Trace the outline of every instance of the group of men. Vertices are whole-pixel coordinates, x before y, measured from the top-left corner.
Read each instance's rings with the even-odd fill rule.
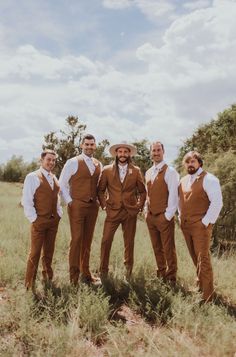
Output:
[[[62,209],[59,202],[59,192],[67,205],[71,234],[69,253],[69,267],[70,281],[73,285],[77,285],[80,279],[85,282],[97,284],[99,280],[91,274],[89,267],[90,250],[95,226],[100,205],[106,213],[101,244],[100,267],[100,277],[102,282],[107,279],[109,268],[109,260],[112,243],[117,228],[121,225],[124,239],[124,255],[125,279],[129,281],[132,273],[134,258],[134,244],[138,212],[144,212],[157,266],[157,276],[170,284],[175,284],[177,271],[177,260],[175,244],[175,224],[174,217],[178,208],[181,228],[190,254],[197,271],[198,286],[205,301],[211,301],[214,294],[213,277],[209,251],[212,229],[222,207],[222,196],[219,182],[216,177],[202,169],[203,162],[199,152],[191,151],[184,156],[183,163],[188,173],[179,182],[179,176],[175,169],[164,162],[164,145],[159,141],[152,143],[149,151],[154,165],[146,172],[145,181],[139,168],[132,163],[131,158],[137,154],[136,147],[125,142],[111,146],[109,150],[114,159],[113,163],[103,168],[101,163],[93,157],[96,147],[95,137],[88,134],[83,137],[81,145],[82,153],[66,162],[58,182],[52,172],[56,162],[56,152],[46,149],[41,155],[41,168],[27,175],[24,183],[23,194],[23,203],[25,215],[31,223],[31,246],[27,266],[25,281],[26,289],[34,288],[39,260],[42,253],[42,273],[44,281],[52,281],[53,275],[52,262],[58,225],[62,214]]]

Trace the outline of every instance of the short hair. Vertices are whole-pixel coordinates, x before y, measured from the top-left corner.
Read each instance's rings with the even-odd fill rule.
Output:
[[[202,157],[199,152],[195,151],[188,151],[190,152],[186,153],[182,161],[183,164],[188,163],[191,158],[196,158],[199,163],[202,168],[203,164],[203,160]]]
[[[85,134],[82,138],[81,144],[82,143],[83,144],[86,139],[89,140],[94,140],[96,143],[96,140],[94,136],[90,134]]]
[[[57,158],[57,155],[55,151],[50,149],[45,149],[41,154],[41,159],[42,159],[48,154],[55,155]]]
[[[162,142],[160,141],[154,141],[156,142],[152,142],[152,144],[150,146],[150,150],[152,150],[152,146],[155,144],[160,144],[162,148],[163,152],[164,150],[164,146]]]

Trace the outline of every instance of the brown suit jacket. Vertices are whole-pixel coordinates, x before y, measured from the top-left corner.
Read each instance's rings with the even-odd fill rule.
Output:
[[[134,216],[141,210],[142,210],[145,202],[146,196],[146,191],[141,172],[139,168],[130,163],[128,166],[127,173],[123,183],[121,183],[117,166],[114,162],[113,164],[105,166],[102,172],[100,180],[98,186],[98,198],[102,208],[106,207],[108,215],[115,215],[117,211],[119,211],[121,207],[124,207],[130,215]]]

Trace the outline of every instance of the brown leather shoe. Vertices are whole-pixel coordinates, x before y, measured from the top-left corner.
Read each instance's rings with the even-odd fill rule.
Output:
[[[89,276],[81,276],[80,281],[81,279],[81,282],[89,285],[91,284],[95,286],[97,286],[101,285],[101,279],[97,277],[95,277],[91,275]]]

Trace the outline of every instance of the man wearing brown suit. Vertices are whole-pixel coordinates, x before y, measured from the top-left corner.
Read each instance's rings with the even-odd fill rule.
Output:
[[[146,220],[152,244],[157,266],[157,276],[171,283],[175,283],[176,279],[177,263],[174,234],[175,225],[174,220],[174,216],[178,206],[178,192],[179,176],[175,169],[165,163],[164,158],[164,145],[158,141],[152,144],[150,150],[151,157],[153,161],[153,165],[146,173],[146,182],[148,194],[147,201],[147,213]]]
[[[146,192],[141,173],[139,168],[131,163],[131,157],[136,154],[136,148],[132,145],[125,143],[120,143],[110,147],[110,153],[115,159],[114,163],[104,167],[98,187],[98,196],[102,208],[106,210],[107,215],[104,224],[103,234],[101,246],[101,256],[100,269],[101,277],[106,277],[108,273],[109,259],[111,247],[114,235],[120,223],[123,231],[124,245],[124,263],[126,270],[125,275],[128,280],[131,276],[133,265],[134,239],[135,238],[137,215],[142,210],[145,202]],[[108,195],[106,196],[106,191]]]
[[[42,257],[42,264],[43,268],[42,273],[44,282],[51,281],[53,277],[52,261],[54,250],[56,234],[58,229],[59,220],[62,215],[62,210],[58,199],[59,185],[57,179],[52,173],[56,160],[56,153],[51,150],[45,150],[41,155],[41,165],[40,169],[27,175],[24,182],[22,203],[24,208],[24,212],[26,216],[31,223],[31,246],[27,266],[25,281],[25,287],[34,290],[38,265],[42,249],[43,252]]]
[[[213,175],[207,172],[202,169],[203,161],[200,154],[195,151],[190,151],[183,157],[183,163],[188,174],[181,179],[179,190],[179,207],[181,228],[184,235],[189,252],[197,271],[198,282],[199,288],[203,295],[203,300],[207,302],[212,300],[214,294],[213,279],[213,275],[209,251],[213,225],[218,218],[222,205],[222,195],[219,180]]]
[[[96,148],[96,144],[94,136],[88,134],[83,137],[81,145],[82,150],[82,154],[67,161],[63,169],[59,180],[63,199],[68,204],[68,213],[70,222],[71,238],[69,253],[69,266],[70,280],[72,284],[77,285],[80,274],[82,281],[90,283],[96,283],[96,279],[91,274],[89,267],[89,262],[91,246],[95,225],[97,218],[99,205],[97,201],[97,185],[101,171],[101,163],[92,156]]]

